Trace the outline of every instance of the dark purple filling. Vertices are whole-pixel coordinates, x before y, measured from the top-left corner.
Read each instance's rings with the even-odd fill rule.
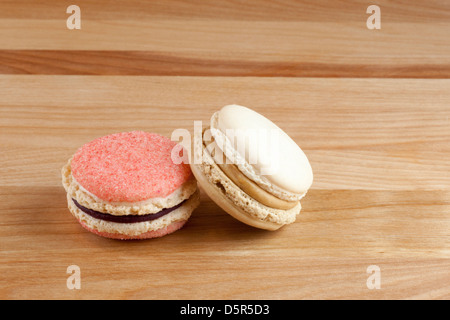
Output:
[[[163,209],[157,213],[144,215],[129,215],[119,216],[102,213],[82,206],[74,199],[72,199],[73,203],[82,211],[87,214],[97,219],[113,222],[122,223],[135,223],[149,221],[154,220],[163,216],[167,214],[180,207],[186,200],[173,207]]]

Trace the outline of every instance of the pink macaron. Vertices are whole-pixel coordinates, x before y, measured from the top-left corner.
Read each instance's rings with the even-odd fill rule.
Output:
[[[188,164],[177,164],[172,161],[171,153],[176,143],[161,135],[139,131],[113,134],[96,139],[81,147],[62,169],[63,186],[66,190],[69,210],[84,228],[98,235],[109,238],[125,240],[132,239],[144,239],[160,237],[180,229],[188,220],[192,212],[199,205],[199,190]]]

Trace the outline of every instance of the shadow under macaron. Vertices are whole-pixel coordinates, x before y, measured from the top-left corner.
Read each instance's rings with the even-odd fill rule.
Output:
[[[230,215],[221,208],[205,194],[206,193],[201,189],[201,199],[199,207],[195,210],[187,224],[185,225],[186,231],[190,236],[189,241],[201,241],[206,240],[210,242],[212,241],[233,240],[246,240],[269,239],[275,237],[282,232],[281,229],[276,231],[269,231],[253,227],[241,222]]]

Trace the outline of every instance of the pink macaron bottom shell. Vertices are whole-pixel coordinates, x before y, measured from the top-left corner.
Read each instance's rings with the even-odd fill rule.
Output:
[[[121,240],[141,240],[161,237],[172,233],[182,228],[188,220],[182,220],[180,221],[176,221],[165,227],[157,230],[148,231],[144,233],[135,236],[131,236],[117,233],[99,232],[98,230],[91,228],[81,221],[79,221],[82,226],[87,230],[97,235],[107,238]]]

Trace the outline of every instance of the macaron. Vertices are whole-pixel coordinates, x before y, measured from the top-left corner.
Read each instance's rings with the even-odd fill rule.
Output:
[[[176,144],[168,138],[157,134],[138,131],[113,134],[98,138],[82,146],[62,169],[62,182],[67,194],[68,208],[72,214],[84,228],[91,232],[104,237],[123,240],[156,238],[172,233],[184,226],[199,203],[199,193],[196,181],[188,164],[176,164],[172,161],[171,153]]]
[[[253,227],[269,230],[276,230],[285,225],[293,223],[301,210],[300,200],[305,196],[313,181],[313,171],[306,155],[293,139],[274,123],[259,113],[243,106],[235,105],[228,105],[213,114],[208,128],[202,132],[195,134],[193,141],[193,157],[190,162],[192,171],[198,182],[207,195],[231,216]]]

